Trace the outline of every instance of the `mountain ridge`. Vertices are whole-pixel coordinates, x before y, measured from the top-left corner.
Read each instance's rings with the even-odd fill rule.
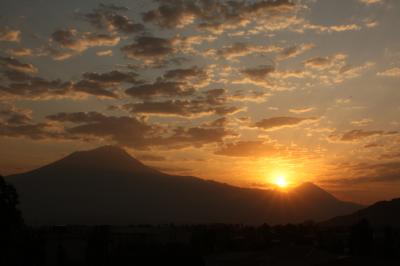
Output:
[[[358,222],[363,219],[368,220],[372,226],[378,227],[387,226],[400,227],[400,198],[396,198],[389,200],[379,201],[365,208],[356,211],[356,212],[346,215],[334,217],[328,220],[321,222],[321,225],[330,227],[335,226],[350,226]]]
[[[92,150],[75,152],[61,159],[32,171],[7,177],[8,181],[15,185],[21,197],[21,207],[29,223],[48,224],[115,224],[175,222],[186,223],[209,223],[213,222],[234,223],[276,223],[297,222],[310,219],[321,220],[338,215],[350,213],[361,206],[342,202],[314,184],[307,184],[292,192],[278,195],[274,191],[239,187],[191,176],[177,176],[166,174],[145,165],[131,156],[122,148],[114,146],[104,146]]]

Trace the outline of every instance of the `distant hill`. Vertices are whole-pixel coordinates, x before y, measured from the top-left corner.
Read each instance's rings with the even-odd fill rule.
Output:
[[[166,174],[145,165],[133,158],[121,148],[110,146],[105,146],[92,150],[75,152],[60,160],[32,171],[7,177],[8,181],[15,185],[20,196],[22,212],[26,221],[31,224],[109,224],[158,223],[235,223],[258,224],[266,222],[271,224],[297,222],[311,219],[318,221],[353,212],[361,207],[357,204],[340,201],[327,192],[312,183],[306,183],[286,193],[270,190],[242,188],[189,176],[175,176]]]
[[[354,224],[363,219],[367,219],[373,226],[378,227],[385,226],[389,225],[395,227],[400,227],[400,198],[389,201],[381,201],[374,204],[366,208],[357,211],[351,214],[343,216],[339,216],[328,220],[321,223],[322,225],[329,226],[350,226]]]

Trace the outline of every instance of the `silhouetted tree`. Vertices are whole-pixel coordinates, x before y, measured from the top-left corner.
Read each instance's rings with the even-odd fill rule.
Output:
[[[1,175],[0,178],[0,216],[1,214],[0,224],[1,230],[19,229],[23,224],[23,220],[20,212],[17,208],[18,203],[19,205],[18,196],[16,189],[12,185],[7,183]]]
[[[0,265],[12,265],[16,264],[15,260],[18,256],[17,257],[18,247],[18,238],[23,225],[23,220],[20,212],[17,208],[18,203],[18,195],[15,188],[4,180],[2,176],[0,176]]]

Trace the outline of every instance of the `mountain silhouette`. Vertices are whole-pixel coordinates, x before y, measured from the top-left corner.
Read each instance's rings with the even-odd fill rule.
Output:
[[[260,224],[266,222],[271,224],[297,222],[312,220],[320,221],[336,216],[350,213],[360,208],[357,204],[340,201],[327,192],[312,183],[305,183],[287,193],[275,190],[243,188],[190,176],[177,176],[166,174],[145,165],[132,157],[123,149],[113,146],[105,146],[92,150],[75,152],[58,161],[32,171],[7,177],[7,180],[15,186],[20,196],[22,212],[26,221],[31,224],[93,224],[176,223],[233,223]]]
[[[380,201],[366,208],[357,211],[351,214],[342,216],[335,217],[321,223],[322,225],[329,226],[351,226],[364,219],[368,220],[371,225],[375,227],[389,226],[396,227],[400,227],[400,198],[399,198],[388,201]]]

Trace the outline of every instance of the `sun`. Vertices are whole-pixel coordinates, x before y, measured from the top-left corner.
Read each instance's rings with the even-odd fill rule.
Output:
[[[274,184],[280,188],[286,188],[288,185],[288,183],[285,176],[281,175],[280,175],[276,177],[274,181]]]

